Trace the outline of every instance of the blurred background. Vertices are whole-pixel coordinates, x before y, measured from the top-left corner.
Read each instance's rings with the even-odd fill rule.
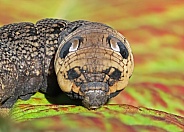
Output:
[[[184,1],[180,0],[156,0],[152,1],[142,0],[138,1],[134,0],[118,0],[114,1],[110,0],[59,0],[50,1],[44,0],[40,1],[36,0],[0,0],[0,26],[11,23],[26,21],[35,23],[37,21],[43,18],[60,18],[72,21],[81,19],[99,22],[109,25],[124,35],[129,42],[133,51],[135,62],[135,69],[132,77],[130,80],[129,84],[124,91],[110,101],[111,104],[128,104],[136,106],[143,106],[160,110],[184,116],[184,67]]]

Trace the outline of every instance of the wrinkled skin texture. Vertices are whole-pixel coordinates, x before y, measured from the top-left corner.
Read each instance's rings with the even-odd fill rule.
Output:
[[[116,96],[127,84],[133,70],[133,58],[130,47],[126,39],[116,31],[106,25],[94,22],[82,21],[69,22],[61,19],[42,19],[35,24],[23,22],[23,23],[12,24],[6,25],[0,28],[0,99],[1,107],[12,107],[18,98],[25,100],[29,99],[33,94],[39,90],[48,94],[53,90],[48,88],[59,85],[62,91],[66,92],[71,98],[78,98],[83,100],[83,105],[89,109],[98,108],[107,102],[112,97]]]

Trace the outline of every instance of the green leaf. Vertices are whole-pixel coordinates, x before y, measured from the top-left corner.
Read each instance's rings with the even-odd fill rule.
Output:
[[[74,130],[80,131],[81,129],[87,131],[120,131],[124,130],[131,131],[131,130],[136,131],[149,131],[153,130],[158,131],[166,131],[171,132],[176,131],[180,131],[184,129],[184,118],[179,116],[156,110],[146,108],[142,107],[136,107],[129,105],[106,105],[99,109],[95,110],[88,110],[83,107],[79,106],[73,106],[51,105],[24,105],[20,104],[16,106],[12,112],[12,118],[21,123],[19,123],[22,129],[29,130],[30,128],[34,128],[34,130],[56,130],[54,129],[61,130],[71,131]],[[17,110],[16,107],[20,107]]]

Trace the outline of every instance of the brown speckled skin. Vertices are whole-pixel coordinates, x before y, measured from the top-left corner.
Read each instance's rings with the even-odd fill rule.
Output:
[[[25,100],[29,99],[34,93],[40,90],[45,93],[52,92],[49,88],[58,85],[57,80],[63,91],[67,93],[73,98],[87,99],[87,105],[83,104],[90,108],[89,98],[83,97],[87,90],[86,96],[90,95],[92,99],[94,103],[93,97],[97,97],[97,98],[103,94],[108,97],[103,101],[104,98],[97,99],[97,106],[91,108],[97,108],[107,102],[107,99],[117,95],[128,83],[129,77],[131,76],[133,69],[133,57],[128,43],[124,37],[111,28],[103,24],[93,22],[83,21],[68,22],[68,21],[60,19],[43,19],[34,24],[26,22],[6,25],[0,28],[0,99],[1,107],[12,107],[18,98]],[[128,55],[122,56],[119,51],[115,51],[109,46],[113,43],[117,47],[117,43],[121,42],[121,45],[125,45],[124,47]],[[77,50],[73,52],[67,53],[69,49],[61,48],[65,45],[72,44],[75,43],[81,43]],[[93,64],[88,66],[88,70],[83,70],[84,64],[89,63]],[[96,56],[109,56],[102,59],[96,59]],[[70,42],[75,37],[83,38],[81,40],[77,40]],[[61,55],[62,49],[64,54],[68,53],[63,59]],[[104,64],[99,68],[97,61],[99,61],[99,64]],[[82,60],[80,61],[75,61],[75,57]],[[91,60],[83,56],[92,57]],[[80,33],[85,30],[89,33]],[[70,61],[72,57],[74,61]],[[115,63],[118,59],[119,63]],[[92,97],[90,94],[92,90]],[[112,34],[115,37],[111,37]]]
[[[34,24],[26,22],[6,25],[0,28],[0,99],[1,107],[11,107],[18,98],[25,99],[29,99],[31,95],[38,91],[41,87],[43,92],[46,92],[49,76],[54,72],[53,67],[51,63],[58,45],[58,38],[59,34],[67,24],[68,22],[64,20],[56,19],[43,19]]]

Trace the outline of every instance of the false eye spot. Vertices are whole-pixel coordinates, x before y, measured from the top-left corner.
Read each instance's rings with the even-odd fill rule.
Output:
[[[112,37],[109,41],[110,47],[115,51],[120,52],[120,49],[117,43],[119,41],[117,39],[113,38]]]
[[[81,41],[77,38],[75,38],[72,42],[72,44],[69,49],[69,52],[72,52],[77,50],[79,46],[80,42]]]
[[[67,44],[66,42],[62,48],[61,47],[60,56],[61,58],[65,58],[69,52],[69,48],[71,47],[72,43],[71,42],[67,42]]]
[[[119,40],[119,39],[112,36],[108,36],[107,39],[107,43],[108,41],[109,45],[111,48],[113,50],[120,53],[123,58],[126,59],[128,58],[129,54],[128,50],[124,44],[124,43]]]
[[[117,43],[120,48],[120,54],[121,54],[123,58],[127,59],[129,55],[129,53],[127,49],[124,44],[120,41],[121,42],[117,42]]]
[[[83,40],[82,37],[77,37],[73,38],[64,44],[60,51],[60,56],[61,58],[65,58],[68,54],[69,52],[73,52],[77,50],[79,48],[80,44],[82,41]]]

